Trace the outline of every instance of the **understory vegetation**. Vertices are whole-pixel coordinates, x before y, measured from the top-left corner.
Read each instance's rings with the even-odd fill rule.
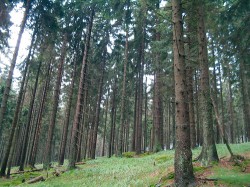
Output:
[[[128,154],[130,155],[134,155],[129,158],[125,157],[116,157],[114,156],[110,158],[98,157],[97,159],[83,161],[86,164],[78,165],[76,170],[72,170],[66,171],[67,166],[68,162],[59,168],[56,162],[49,171],[40,171],[28,172],[21,174],[12,174],[10,179],[0,179],[0,186],[37,186],[41,187],[54,186],[52,187],[61,186],[125,186],[166,186],[173,183],[174,173],[174,150],[168,150],[152,154],[140,154],[142,155]],[[217,146],[218,153],[220,158],[220,162],[211,166],[205,167],[201,166],[198,162],[193,162],[195,176],[199,186],[250,186],[250,173],[249,169],[250,165],[250,153],[249,151],[250,143],[244,143],[242,144],[234,144],[231,146],[234,152],[245,157],[245,161],[243,161],[241,165],[237,165],[229,161],[229,154],[225,145],[219,144]],[[33,184],[27,184],[27,181],[38,176],[43,176],[46,180]],[[193,150],[193,159],[199,155],[201,149],[199,148]],[[55,170],[65,171],[58,176],[54,175]],[[36,165],[37,169],[42,168],[42,165]],[[16,172],[14,168],[12,173]],[[30,168],[26,168],[26,170],[30,170]]]

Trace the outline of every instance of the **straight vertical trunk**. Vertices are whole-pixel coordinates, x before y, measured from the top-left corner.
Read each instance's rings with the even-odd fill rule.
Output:
[[[67,50],[67,36],[68,35],[64,34],[63,39],[63,43],[61,52],[61,56],[59,62],[57,72],[57,76],[55,88],[54,92],[53,99],[52,111],[49,126],[47,140],[45,148],[43,163],[43,168],[48,170],[51,159],[51,149],[53,141],[53,138],[56,120],[57,112],[58,109],[60,92],[62,79],[63,73],[63,68]]]
[[[203,1],[199,2],[198,9],[198,16],[199,18],[198,23],[198,32],[199,54],[199,60],[201,72],[201,106],[203,126],[203,140],[202,151],[200,156],[200,160],[202,164],[207,165],[214,161],[217,162],[218,160],[218,156],[215,144],[215,140],[214,136],[212,118],[212,104],[210,94],[209,73],[208,55],[207,52],[207,43],[205,30],[204,17]]]
[[[109,159],[113,154],[114,152],[114,148],[115,134],[115,125],[116,113],[115,115],[116,111],[116,95],[117,87],[116,83],[117,85],[117,81],[116,78],[114,83],[113,90],[113,94],[112,99],[111,103],[112,101],[111,112],[111,126],[110,133],[109,146],[108,155]]]
[[[220,97],[221,113],[221,121],[223,134],[225,134],[225,125],[224,112],[224,108],[223,93],[223,89],[222,80],[221,67],[221,63],[220,63],[218,68],[219,70],[218,72],[219,76],[220,92]]]
[[[176,116],[176,139],[175,160],[174,164],[175,168],[175,186],[192,186],[195,182],[193,171],[192,160],[192,154],[190,146],[190,129],[188,111],[187,98],[188,100],[185,70],[185,58],[184,49],[182,17],[182,6],[180,0],[172,0],[172,6],[173,14],[172,12],[173,26],[173,39],[174,61],[174,68],[175,90],[175,94]]]
[[[194,70],[193,66],[194,66],[193,62],[191,62],[191,51],[195,48],[194,43],[194,38],[192,34],[192,31],[195,30],[193,23],[194,19],[192,19],[191,10],[188,15],[188,22],[187,20],[188,26],[188,57],[186,75],[187,82],[188,100],[189,115],[190,131],[191,147],[192,149],[196,147],[196,135],[195,120],[194,105],[193,86],[193,80]],[[192,41],[191,39],[192,37]]]
[[[22,171],[24,170],[24,167],[26,155],[28,146],[28,142],[29,138],[30,130],[32,115],[34,106],[35,98],[38,82],[39,77],[40,73],[41,66],[42,64],[42,60],[41,62],[40,60],[39,65],[37,72],[36,79],[35,81],[34,88],[31,99],[29,107],[28,120],[27,124],[26,125],[25,133],[24,137],[23,146],[21,157],[19,170]]]
[[[217,93],[218,93],[217,84],[216,66],[215,55],[214,43],[212,39],[212,55],[213,59],[212,57],[213,61],[213,84],[214,94],[213,93],[210,94],[213,94],[212,97],[214,97],[216,103],[219,103]],[[221,136],[220,133],[219,125],[217,119],[216,122],[216,143],[220,143]],[[218,111],[215,111],[215,113],[219,113],[218,106],[217,108],[216,106],[216,110],[218,110]]]
[[[123,151],[124,131],[123,133],[125,125],[124,123],[125,115],[125,106],[126,88],[126,75],[127,71],[128,55],[128,28],[126,28],[126,35],[125,52],[124,64],[123,75],[122,89],[121,104],[121,111],[120,128],[120,133],[119,142],[118,155],[121,156]]]
[[[105,45],[103,61],[101,65],[101,74],[99,86],[98,91],[98,96],[96,110],[95,114],[94,127],[93,136],[92,149],[91,158],[94,159],[95,159],[96,148],[97,140],[98,129],[99,125],[100,113],[100,107],[102,98],[103,90],[103,82],[105,70],[106,58],[107,52],[107,48]]]
[[[199,107],[200,109],[199,99],[200,101],[199,95],[200,91],[198,80],[197,70],[195,70],[194,75],[195,83],[194,81],[195,87],[195,92],[194,99],[195,105],[196,121],[196,136],[197,146],[203,145],[202,144],[201,133],[202,131],[200,125],[201,127],[200,122],[200,112]]]
[[[240,59],[240,69],[241,87],[242,93],[243,107],[244,117],[245,133],[244,132],[243,137],[247,137],[244,139],[250,140],[250,99],[247,87],[246,71],[244,70],[246,69],[245,65],[246,61],[244,59]],[[243,57],[245,56],[243,55],[242,55]]]
[[[106,136],[107,121],[107,116],[109,108],[109,89],[108,92],[106,101],[105,110],[105,114],[104,129],[103,136],[102,151],[102,156],[106,155],[105,154],[105,150]]]
[[[228,100],[229,100],[228,104],[229,104],[228,108],[230,116],[229,118],[230,120],[229,126],[230,124],[229,130],[230,130],[229,134],[230,132],[229,136],[231,138],[229,138],[231,143],[235,143],[234,137],[235,133],[234,134],[235,130],[235,127],[234,129],[235,123],[234,115],[233,102],[232,87],[232,83],[230,75],[230,70],[227,71],[229,71],[228,76],[228,87],[229,91]]]
[[[137,116],[138,111],[137,110],[137,104],[138,92],[138,88],[137,84],[138,85],[136,81],[135,86],[135,92],[134,107],[134,116],[133,129],[133,133],[132,142],[131,151],[135,151],[136,133]],[[137,80],[137,77],[136,78]]]
[[[44,86],[42,96],[39,109],[37,120],[36,122],[37,126],[35,133],[35,138],[33,144],[29,161],[29,165],[33,166],[33,168],[35,164],[38,147],[39,140],[41,131],[42,122],[42,118],[44,110],[45,102],[47,94],[47,90],[49,89],[49,86],[51,75],[52,66],[51,68],[51,62],[49,62],[46,74],[46,78],[47,76]]]
[[[84,96],[83,97],[84,89],[83,89],[86,82],[87,64],[88,55],[90,46],[90,41],[92,29],[93,22],[95,10],[92,8],[87,31],[87,36],[84,49],[84,53],[82,63],[80,78],[79,83],[77,98],[76,109],[73,123],[72,134],[71,141],[72,139],[72,144],[69,158],[69,162],[68,169],[72,169],[75,168],[75,165],[77,153],[77,132],[79,132],[79,128],[81,119],[82,119]]]
[[[148,147],[147,141],[148,143],[147,128],[148,130],[147,123],[148,107],[147,104],[148,106],[148,100],[147,91],[147,87],[146,85],[145,88],[145,96],[144,111],[144,153],[147,149],[147,145]],[[146,84],[147,86],[147,77],[146,79]]]
[[[59,155],[59,165],[63,165],[64,161],[65,154],[66,148],[67,139],[68,133],[68,129],[70,121],[69,122],[70,118],[71,108],[72,106],[73,94],[75,82],[76,74],[76,59],[74,63],[74,68],[72,74],[71,86],[70,89],[68,102],[65,116],[65,120],[64,122],[62,138],[61,143]]]
[[[164,149],[163,140],[163,105],[162,94],[160,90],[162,87],[162,74],[161,65],[160,61],[161,61],[159,52],[155,52],[154,62],[155,66],[154,72],[155,72],[154,94],[154,104],[153,102],[154,108],[154,113],[153,111],[154,118],[153,122],[154,128],[154,136],[155,136],[154,140],[153,151],[156,152],[157,152]],[[162,39],[161,38],[160,32],[155,29],[155,41],[158,42]],[[156,27],[159,26],[159,19],[156,14]],[[157,11],[159,8],[159,1],[157,1],[156,6]]]

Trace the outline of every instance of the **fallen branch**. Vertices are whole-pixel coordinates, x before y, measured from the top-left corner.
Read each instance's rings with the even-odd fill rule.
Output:
[[[218,179],[205,178],[196,178],[199,180],[212,181],[218,181]]]
[[[34,170],[20,171],[15,172],[11,173],[10,174],[10,175],[17,174],[29,173],[30,172],[42,171],[44,169],[34,169]]]
[[[36,177],[32,179],[27,182],[29,184],[35,183],[40,181],[44,181],[45,180],[43,176],[40,176]]]

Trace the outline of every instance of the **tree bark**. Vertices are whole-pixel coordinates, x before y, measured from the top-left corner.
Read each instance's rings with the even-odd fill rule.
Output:
[[[127,72],[128,54],[128,28],[126,28],[126,36],[125,49],[125,53],[123,75],[122,89],[121,104],[121,112],[120,127],[119,138],[119,142],[118,155],[121,156],[123,151],[124,132],[125,122],[125,109],[126,91],[126,76]],[[128,27],[127,25],[126,27]]]
[[[240,60],[240,71],[241,85],[242,95],[244,116],[245,134],[244,132],[243,137],[247,137],[244,139],[250,140],[250,99],[247,87],[247,83],[246,74],[247,71],[245,71],[246,67],[245,66],[246,60],[245,62],[244,58]],[[241,56],[243,56],[244,57],[243,53]]]
[[[43,163],[43,167],[44,169],[48,169],[50,164],[51,158],[51,150],[54,132],[56,120],[57,112],[58,109],[60,92],[62,79],[63,73],[63,68],[67,50],[67,34],[64,34],[63,39],[63,44],[62,46],[60,59],[58,65],[57,73],[57,77],[55,87],[53,98],[52,112],[51,115],[49,126],[47,139],[45,149]]]
[[[40,73],[42,62],[41,60],[39,63],[39,64],[36,76],[36,78],[31,99],[30,101],[28,117],[28,121],[26,125],[24,137],[23,146],[21,157],[19,171],[23,171],[24,169],[26,155],[27,153],[28,143],[30,131],[31,122],[32,116],[34,105],[36,93],[37,88],[38,84],[38,81]]]
[[[111,111],[111,124],[110,135],[109,144],[108,157],[110,158],[114,153],[114,149],[115,133],[115,125],[116,113],[115,115],[116,111],[116,100],[117,84],[116,86],[117,82],[116,78],[115,77],[115,81],[113,87],[113,92],[112,99],[111,104],[112,102]]]
[[[105,154],[105,150],[106,136],[107,123],[107,119],[109,107],[109,88],[108,91],[107,97],[105,101],[106,101],[105,110],[105,114],[104,129],[103,136],[102,151],[102,156],[106,155]]]
[[[95,114],[94,127],[93,136],[92,149],[91,158],[94,159],[95,159],[96,150],[97,138],[99,124],[100,118],[100,107],[102,98],[103,90],[104,79],[105,67],[106,62],[107,48],[107,44],[105,44],[104,51],[103,61],[101,65],[101,74],[99,86],[98,91],[98,97],[96,105],[96,110]],[[108,41],[108,36],[107,39]]]
[[[193,13],[190,11],[188,15],[187,23],[188,35],[188,57],[186,74],[188,95],[189,120],[190,126],[190,131],[191,147],[193,150],[196,146],[196,131],[195,122],[194,103],[194,98],[193,91],[194,83],[193,79],[194,71],[194,64],[191,60],[191,55],[192,57],[191,51],[195,49],[194,42],[196,41],[193,35],[194,34],[191,32],[195,30],[194,25],[194,15],[192,18]],[[193,2],[191,5],[193,6]]]
[[[195,182],[193,171],[192,160],[192,154],[190,146],[190,130],[188,108],[187,98],[188,100],[185,70],[185,56],[184,51],[183,30],[182,13],[182,9],[181,0],[172,0],[172,8],[173,14],[172,12],[173,26],[173,39],[174,61],[174,68],[175,90],[175,94],[176,116],[176,139],[175,160],[174,164],[175,170],[175,186],[186,186],[193,185]]]
[[[162,87],[162,77],[160,68],[160,58],[158,53],[156,53],[155,56],[155,74],[154,93],[154,136],[155,136],[154,140],[153,151],[156,152],[160,151],[164,149],[163,140],[163,105],[162,94],[160,91],[160,90]],[[156,35],[156,41],[160,41],[160,33],[157,32]]]
[[[70,121],[71,107],[72,107],[73,93],[75,85],[76,71],[76,60],[75,58],[74,64],[74,68],[72,74],[71,84],[69,93],[69,97],[67,105],[67,107],[66,111],[64,124],[63,129],[62,139],[61,142],[59,156],[59,162],[58,160],[59,165],[63,165],[64,161],[65,154],[67,141],[68,131],[68,129]]]
[[[42,122],[42,118],[44,110],[45,102],[47,96],[47,92],[49,88],[49,85],[51,76],[51,72],[52,68],[51,66],[52,60],[49,61],[51,62],[49,62],[46,74],[46,80],[44,86],[41,100],[38,114],[37,121],[36,120],[37,127],[35,133],[35,138],[33,143],[33,147],[32,148],[30,157],[29,162],[30,165],[33,166],[35,165],[36,158],[38,147],[39,140],[41,131]]]
[[[200,1],[198,7],[198,32],[199,54],[199,60],[201,72],[201,106],[203,126],[203,142],[202,151],[200,157],[200,161],[201,161],[203,165],[207,165],[214,161],[216,162],[219,160],[215,144],[215,140],[214,136],[212,118],[212,104],[210,94],[209,72],[208,56],[207,51],[207,43],[205,30],[204,17],[203,1]]]
[[[83,97],[84,88],[83,90],[86,80],[85,81],[86,78],[87,62],[90,45],[90,41],[92,29],[93,21],[95,12],[96,11],[92,8],[88,26],[87,31],[87,36],[84,49],[84,53],[82,63],[81,72],[80,77],[78,90],[77,99],[76,109],[74,119],[72,131],[72,138],[71,136],[72,144],[70,153],[68,169],[72,169],[75,168],[76,157],[77,151],[77,133],[79,130],[80,122],[82,118],[83,108],[84,95]]]

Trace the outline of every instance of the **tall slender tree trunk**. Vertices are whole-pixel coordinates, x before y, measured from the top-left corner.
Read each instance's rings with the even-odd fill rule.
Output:
[[[62,138],[60,147],[59,158],[59,165],[63,165],[64,161],[65,154],[67,141],[68,131],[68,129],[70,121],[70,116],[72,104],[73,98],[73,94],[75,82],[76,74],[76,60],[75,58],[74,64],[74,68],[72,74],[71,87],[70,87],[68,103],[67,102],[67,107],[65,116],[65,120],[64,122]]]
[[[138,57],[137,61],[138,65],[138,87],[137,106],[137,118],[136,129],[135,148],[136,154],[140,154],[141,153],[142,141],[142,118],[143,110],[142,112],[143,100],[143,83],[144,71],[145,51],[145,40],[146,14],[147,13],[146,2],[142,1],[141,8],[141,12],[140,10],[142,17],[142,23],[140,23],[139,30],[141,33],[142,31],[140,38],[140,42],[138,50]]]
[[[35,39],[35,30],[32,37],[32,39],[28,56],[27,55],[27,60],[23,74],[23,78],[22,79],[20,88],[17,100],[14,116],[12,123],[11,131],[7,147],[1,167],[0,176],[4,176],[5,174],[5,172],[10,153],[13,146],[13,141],[14,135],[17,136],[18,135],[15,135],[18,131],[17,132],[16,128],[18,124],[20,111],[21,111],[22,101],[25,91],[25,83],[27,79],[27,76],[30,64],[30,58],[32,54],[32,47]],[[14,144],[15,146],[15,142],[14,140]],[[10,163],[12,162],[11,160]],[[1,134],[0,136],[1,138]]]
[[[171,104],[169,99],[167,102],[167,117],[166,122],[167,126],[166,141],[166,149],[168,150],[170,149],[170,145],[171,137],[170,139],[171,135],[171,127],[170,129],[171,119],[170,110]]]
[[[87,147],[89,132],[89,126],[88,124],[90,120],[90,115],[92,111],[91,112],[91,107],[88,107],[89,101],[88,103],[89,97],[88,98],[89,94],[88,86],[89,88],[89,83],[87,80],[86,83],[84,86],[84,106],[83,106],[87,112],[84,112],[84,114],[81,126],[81,133],[79,138],[78,139],[78,144],[79,146],[77,154],[77,161],[80,161],[80,157],[83,155],[83,157],[85,160],[86,156],[87,150],[89,147]],[[83,148],[83,154],[82,153],[81,152],[82,149]],[[83,146],[82,145],[83,144]]]
[[[103,61],[101,65],[101,74],[99,86],[98,91],[98,97],[96,105],[96,109],[94,123],[93,140],[91,147],[92,146],[91,158],[94,159],[95,159],[96,150],[97,138],[99,124],[100,116],[100,107],[102,98],[103,88],[103,82],[105,70],[105,65],[107,50],[106,46],[105,45]]]
[[[71,141],[72,139],[71,145],[72,143],[69,158],[69,162],[68,169],[72,169],[75,168],[75,165],[77,153],[77,133],[79,130],[80,122],[82,118],[84,99],[83,92],[84,94],[84,89],[83,89],[86,82],[87,64],[88,55],[90,46],[90,41],[92,29],[93,22],[95,11],[92,6],[92,9],[88,25],[86,43],[85,41],[84,53],[82,63],[80,78],[79,83],[77,98],[76,109],[73,123],[72,134]]]
[[[144,110],[144,153],[147,149],[148,143],[147,144],[148,140],[148,136],[147,134],[148,128],[147,122],[148,108],[148,101],[147,86],[147,77],[146,79],[145,94]]]
[[[47,94],[48,88],[49,90],[49,85],[51,76],[51,72],[52,68],[51,66],[52,60],[49,61],[51,62],[49,62],[46,74],[46,79],[43,90],[42,96],[38,113],[37,122],[36,120],[37,127],[35,132],[35,136],[31,153],[29,161],[29,165],[34,167],[35,165],[36,158],[38,147],[39,140],[41,131],[42,122],[42,118],[44,110],[45,102]]]
[[[187,98],[188,100],[185,70],[185,58],[184,49],[183,32],[182,13],[182,9],[181,0],[172,0],[172,6],[173,14],[172,12],[173,26],[173,39],[174,61],[174,68],[175,90],[175,94],[176,116],[176,139],[175,160],[174,164],[175,168],[175,182],[176,186],[188,186],[194,184],[195,181],[194,178],[192,162],[192,156],[190,138],[190,130],[188,109]]]
[[[223,92],[222,80],[221,67],[221,63],[219,63],[218,72],[219,77],[220,91],[220,97],[221,113],[221,121],[223,134],[225,134],[225,126],[224,111],[224,107]]]
[[[198,146],[202,145],[201,133],[202,131],[200,123],[200,103],[199,105],[200,96],[199,98],[200,90],[198,80],[197,70],[194,71],[194,76],[195,82],[194,80],[195,88],[195,93],[194,97],[195,105],[195,109],[196,119],[195,117],[196,123],[196,138],[197,144]]]
[[[13,55],[11,62],[11,64],[6,82],[6,84],[2,100],[1,104],[0,113],[0,139],[2,135],[3,121],[7,106],[7,104],[11,87],[13,77],[14,69],[15,67],[18,54],[21,41],[22,37],[28,17],[29,12],[31,7],[31,0],[27,0],[25,10],[22,21],[20,26],[20,30],[18,36],[17,41]]]
[[[138,86],[137,86],[138,84],[136,80],[135,87],[135,91],[134,106],[134,115],[133,130],[132,142],[131,145],[132,143],[131,150],[131,151],[135,151],[136,139],[136,132],[137,116],[137,112],[138,114],[137,107],[138,103],[137,105],[138,92],[138,88],[137,90]],[[137,76],[136,79],[138,79]]]
[[[163,140],[163,105],[162,94],[160,91],[160,90],[162,87],[162,76],[160,59],[160,55],[157,51],[155,54],[155,75],[154,94],[154,136],[155,136],[154,140],[153,151],[156,152],[157,152],[164,149]],[[156,41],[160,41],[160,33],[159,31],[155,31],[155,39]],[[159,2],[157,2],[157,4],[156,8],[159,9]],[[158,18],[156,21],[158,25],[159,23]]]
[[[162,132],[163,128],[163,104],[161,95],[160,90],[161,86],[160,82],[161,80],[160,73],[156,71],[155,76],[154,95],[154,136],[155,136],[154,140],[153,151],[156,152],[157,152],[163,149],[163,136]],[[159,60],[158,58],[157,62]]]
[[[123,75],[122,89],[121,104],[121,112],[120,127],[119,138],[119,142],[118,155],[121,156],[123,151],[124,132],[125,122],[125,110],[126,88],[126,76],[127,72],[128,54],[128,37],[129,33],[128,32],[128,28],[126,28],[126,38],[125,49],[125,53]],[[126,27],[128,27],[127,25]]]
[[[203,126],[203,140],[202,151],[199,159],[203,163],[201,164],[207,165],[214,161],[218,161],[218,156],[215,144],[215,140],[214,136],[212,118],[212,104],[210,94],[209,72],[208,56],[207,51],[207,43],[205,30],[204,17],[203,1],[200,1],[198,7],[198,32],[199,54],[199,58],[201,73],[201,106]]]
[[[83,148],[82,155],[85,160],[87,156],[88,143],[89,137],[88,139],[89,133],[89,127],[90,115],[92,111],[91,110],[90,104],[88,107],[87,103],[85,106],[89,109],[86,110],[88,111],[84,113],[84,132],[83,130],[84,135],[83,142],[83,146],[82,146]],[[87,92],[86,94],[87,90],[86,88],[85,92],[86,90],[85,94],[87,95]],[[85,95],[85,99],[87,99],[87,96],[86,96]]]
[[[212,94],[214,94],[210,96],[214,97],[216,103],[219,103],[217,94],[218,92],[217,85],[217,81],[216,66],[215,54],[214,43],[213,38],[212,40],[212,47],[211,51],[212,49],[212,53],[213,69],[213,85],[214,93],[210,93]],[[215,123],[216,125],[216,143],[220,143],[221,136],[220,132],[220,128],[217,119]],[[219,113],[218,106],[217,108],[216,106],[216,110],[218,110],[218,111],[216,111],[215,110],[215,114],[218,113]]]
[[[188,57],[186,74],[187,84],[188,97],[189,113],[190,132],[191,146],[192,149],[196,147],[196,131],[195,122],[194,103],[194,98],[193,91],[194,83],[193,79],[194,71],[194,62],[191,61],[191,55],[192,57],[191,51],[195,48],[194,43],[196,41],[193,35],[193,32],[195,29],[193,22],[194,24],[194,15],[192,18],[193,13],[190,11],[188,15],[187,24],[189,25],[187,26],[188,32]],[[191,5],[193,6],[193,2]]]
[[[110,131],[109,146],[108,155],[109,159],[113,154],[114,152],[114,148],[115,134],[115,129],[116,113],[116,99],[117,85],[117,81],[115,77],[115,81],[113,87],[113,92],[112,99],[111,104],[112,102],[111,109],[111,126]]]
[[[235,132],[236,129],[234,128],[235,124],[234,114],[233,103],[232,85],[232,84],[230,72],[230,67],[227,68],[229,68],[228,77],[228,92],[229,90],[228,97],[228,108],[230,116],[229,117],[230,121],[229,126],[230,124],[229,131],[229,137],[230,137],[229,139],[231,143],[235,143],[235,138],[234,140]]]
[[[45,149],[43,163],[43,167],[44,169],[48,169],[50,164],[51,158],[51,149],[53,141],[53,138],[56,120],[57,112],[58,109],[60,92],[62,79],[63,73],[63,68],[66,55],[67,51],[67,34],[64,34],[63,39],[63,44],[62,46],[60,59],[58,64],[57,75],[56,83],[53,97],[52,111],[49,125],[48,134]]]
[[[19,171],[23,171],[24,169],[26,154],[27,156],[28,143],[30,132],[31,122],[33,111],[35,99],[38,84],[39,74],[40,76],[40,71],[42,63],[40,60],[38,69],[37,71],[36,78],[34,86],[33,91],[30,102],[27,122],[25,130],[24,138],[23,143],[23,147],[21,157]]]
[[[249,142],[250,138],[250,98],[247,87],[246,71],[244,70],[246,69],[245,64],[246,62],[243,57],[243,59],[240,59],[240,71],[241,85],[242,95],[243,105],[244,119],[245,133],[241,136],[245,137],[245,141],[247,139]],[[244,57],[243,53],[242,56]]]
[[[105,110],[105,114],[104,129],[103,136],[102,151],[102,156],[106,155],[105,154],[105,150],[106,138],[107,124],[107,119],[109,107],[109,89],[108,92],[106,101]]]

